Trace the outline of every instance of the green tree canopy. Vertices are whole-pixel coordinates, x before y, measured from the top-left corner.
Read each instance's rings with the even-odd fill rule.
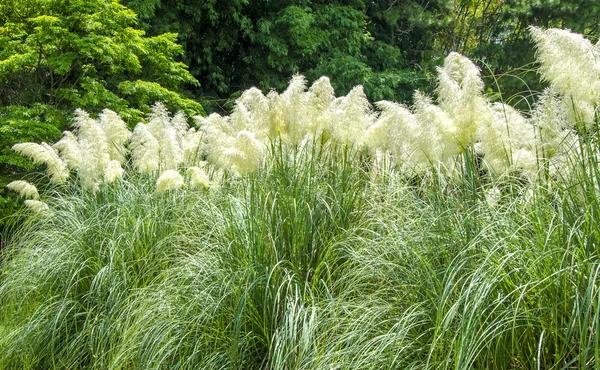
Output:
[[[338,93],[345,94],[356,84],[363,84],[368,95],[373,100],[392,99],[407,91],[412,92],[416,80],[414,63],[408,63],[401,49],[389,42],[380,40],[374,32],[378,31],[369,15],[372,7],[371,2],[360,0],[309,0],[294,1],[284,0],[262,1],[235,0],[227,1],[158,0],[124,0],[126,4],[136,11],[145,22],[149,33],[177,32],[186,53],[185,61],[190,67],[190,71],[202,84],[196,95],[200,97],[227,97],[236,92],[254,86],[267,90],[271,88],[284,89],[294,73],[302,73],[311,81],[325,74],[330,77]]]
[[[137,20],[133,11],[113,0],[2,0],[0,6],[0,188],[5,187],[2,179],[22,167],[28,167],[28,162],[10,150],[15,142],[32,141],[51,141],[58,138],[62,129],[68,125],[69,117],[77,107],[96,114],[106,108],[119,112],[128,123],[134,124],[141,120],[155,101],[161,101],[171,110],[182,110],[191,115],[204,113],[200,104],[180,94],[184,87],[198,85],[197,80],[189,73],[185,64],[176,60],[183,54],[183,48],[175,42],[178,35],[171,32],[149,37],[145,36],[145,32],[136,28]]]

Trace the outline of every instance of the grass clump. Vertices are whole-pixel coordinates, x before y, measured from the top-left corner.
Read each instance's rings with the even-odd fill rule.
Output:
[[[580,97],[547,55],[553,37],[560,37],[558,53],[571,41],[587,59],[588,41],[566,32],[533,30],[550,86],[528,117],[508,105],[486,102],[477,67],[469,60],[453,52],[439,71],[438,101],[419,93],[413,108],[382,101],[373,110],[359,87],[337,99],[326,77],[306,89],[306,81],[298,75],[282,95],[250,89],[241,96],[230,118],[213,115],[199,120],[199,127],[190,129],[184,115],[171,116],[158,104],[148,121],[129,133],[115,114],[105,111],[97,121],[79,111],[76,133],[67,133],[58,145],[24,144],[16,149],[60,172],[60,187],[52,196],[23,181],[10,185],[30,201],[24,224],[12,233],[9,246],[3,251],[0,282],[0,368],[47,369],[366,369],[397,368],[426,369],[584,369],[600,367],[600,265],[598,244],[599,184],[598,117],[587,109],[596,101],[573,102]],[[83,157],[93,158],[88,169]]]

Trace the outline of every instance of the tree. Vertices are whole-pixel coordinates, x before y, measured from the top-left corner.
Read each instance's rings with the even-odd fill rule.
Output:
[[[405,62],[400,49],[389,43],[380,41],[370,31],[370,20],[367,14],[371,2],[360,0],[309,0],[294,1],[286,0],[254,1],[242,0],[197,2],[192,0],[124,0],[126,4],[140,14],[150,34],[177,32],[186,54],[185,62],[190,66],[190,72],[203,84],[196,92],[196,96],[209,99],[227,97],[255,85],[263,90],[285,88],[293,74],[302,72],[310,81],[325,75],[330,76],[337,93],[344,94],[357,84],[363,84],[368,95],[373,100],[392,99],[405,91],[412,91],[413,72],[410,65]]]
[[[175,43],[177,35],[171,32],[146,38],[144,31],[136,29],[137,19],[133,11],[113,0],[2,0],[0,6],[0,190],[14,173],[32,165],[9,149],[15,142],[30,141],[51,141],[57,139],[69,122],[69,118],[76,108],[82,108],[91,113],[97,113],[106,107],[120,113],[128,123],[134,124],[141,120],[155,101],[161,101],[171,110],[182,110],[190,115],[203,114],[202,105],[180,94],[184,87],[198,85],[184,63],[176,61],[184,49]],[[7,201],[0,198],[0,203]]]

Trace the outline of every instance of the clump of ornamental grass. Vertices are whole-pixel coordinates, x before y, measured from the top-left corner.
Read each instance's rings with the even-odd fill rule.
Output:
[[[344,364],[367,368],[408,367],[467,369],[474,368],[544,368],[561,364],[584,369],[597,359],[599,331],[595,320],[600,318],[598,284],[599,260],[573,234],[581,231],[581,225],[568,225],[554,208],[564,200],[549,197],[544,191],[536,191],[533,198],[524,190],[511,193],[501,182],[494,184],[495,189],[502,189],[496,202],[471,203],[451,191],[442,191],[435,185],[436,196],[423,198],[415,195],[428,189],[416,189],[391,172],[371,188],[366,217],[372,234],[367,245],[356,244],[351,250],[350,267],[339,284],[351,287],[360,301],[346,311],[346,319],[357,324],[367,317],[377,317],[367,328],[357,325],[352,332],[335,331],[344,335],[331,341],[341,344],[345,335],[349,342],[339,349]]]
[[[295,76],[282,94],[249,89],[240,96],[231,115],[197,118],[197,128],[190,128],[183,114],[171,115],[157,103],[152,113],[129,134],[115,113],[106,111],[96,119],[78,111],[75,129],[55,145],[26,143],[14,148],[45,166],[54,184],[67,182],[70,169],[83,187],[64,187],[52,197],[21,181],[9,185],[37,210],[12,237],[0,278],[0,368],[270,368],[274,369],[389,368],[589,368],[598,364],[600,308],[598,241],[599,147],[597,117],[589,112],[598,106],[587,87],[594,88],[595,66],[583,74],[589,83],[580,92],[556,54],[575,59],[582,69],[595,58],[596,46],[568,31],[532,29],[544,77],[551,85],[528,116],[505,104],[487,102],[478,68],[465,57],[452,52],[438,70],[438,85],[434,98],[416,91],[413,107],[383,101],[371,106],[360,87],[337,99],[327,78],[317,79],[309,89],[303,76]]]
[[[204,218],[189,219],[187,211],[189,205],[202,200],[206,192],[196,193],[191,198],[180,192],[170,192],[156,196],[153,191],[154,183],[142,177],[129,177],[128,180],[100,186],[95,193],[74,190],[48,201],[53,213],[40,217],[30,217],[12,238],[9,249],[5,250],[0,289],[0,325],[3,334],[0,340],[0,368],[108,368],[113,364],[115,355],[128,330],[127,323],[132,314],[130,308],[131,302],[139,298],[140,289],[150,286],[160,273],[174,264],[175,257],[190,250],[195,243],[188,238],[188,231],[200,232],[205,229]]]
[[[274,147],[266,167],[230,185],[227,193],[209,210],[214,226],[210,232],[199,235],[197,247],[193,253],[183,255],[178,265],[164,272],[158,290],[153,286],[141,295],[145,298],[136,303],[131,332],[118,356],[125,361],[131,355],[141,368],[182,367],[218,368],[225,367],[248,368],[296,368],[306,366],[314,368],[322,356],[319,349],[327,340],[328,326],[321,327],[321,316],[329,326],[334,317],[323,306],[328,305],[332,295],[343,294],[343,287],[334,288],[336,279],[344,272],[345,248],[358,239],[367,175],[352,162],[357,152],[334,151],[333,147],[317,156],[311,152],[280,152]]]

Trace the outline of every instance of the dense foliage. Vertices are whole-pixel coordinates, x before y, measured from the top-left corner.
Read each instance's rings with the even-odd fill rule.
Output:
[[[345,94],[357,83],[363,84],[368,96],[375,100],[392,99],[416,88],[420,83],[413,71],[414,64],[423,60],[425,55],[420,54],[428,40],[428,30],[432,27],[430,19],[418,21],[411,18],[414,23],[420,22],[420,27],[403,36],[400,44],[396,36],[388,37],[388,24],[394,16],[384,14],[380,6],[359,0],[313,1],[253,1],[239,0],[224,2],[198,2],[183,0],[132,0],[125,2],[148,22],[148,31],[154,33],[170,31],[179,33],[181,42],[186,52],[186,61],[195,77],[202,82],[199,97],[225,97],[253,86],[266,90],[272,88],[281,89],[286,86],[290,75],[302,72],[310,81],[324,75],[332,77],[335,89]],[[422,8],[416,2],[410,6],[415,16]],[[378,18],[369,17],[370,12],[381,14]],[[381,39],[374,33],[383,33],[387,38]],[[432,9],[425,9],[432,19]]]
[[[408,102],[414,89],[432,90],[431,77],[445,55],[453,51],[475,58],[488,77],[488,87],[508,100],[514,95],[531,100],[531,94],[544,88],[535,75],[533,45],[527,34],[527,26],[560,27],[593,36],[600,36],[599,29],[600,6],[593,0],[554,1],[486,0],[395,0],[375,1],[353,0],[319,1],[252,1],[204,2],[200,4],[187,0],[124,0],[126,4],[137,12],[149,33],[177,32],[185,51],[185,60],[193,74],[202,84],[195,96],[209,100],[226,98],[252,86],[257,86],[264,90],[271,88],[283,89],[290,75],[298,72],[313,80],[323,75],[331,77],[336,91],[346,94],[356,83],[361,83],[372,100],[385,99]],[[213,104],[212,110],[221,111],[219,104]]]
[[[181,95],[182,88],[198,84],[182,62],[175,61],[184,51],[176,42],[176,34],[169,33],[148,37],[136,27],[137,22],[135,13],[113,0],[86,0],[70,1],[48,0],[8,0],[0,2],[0,185],[3,189],[8,179],[12,177],[14,172],[22,172],[24,168],[31,168],[31,163],[16,155],[10,149],[13,144],[22,141],[56,141],[62,130],[68,127],[69,118],[77,107],[95,114],[106,108],[119,112],[128,123],[134,124],[141,120],[151,104],[159,100],[171,108],[194,114],[204,113],[200,104]],[[0,202],[11,202],[4,198],[0,194]],[[1,219],[5,212],[0,212]]]

